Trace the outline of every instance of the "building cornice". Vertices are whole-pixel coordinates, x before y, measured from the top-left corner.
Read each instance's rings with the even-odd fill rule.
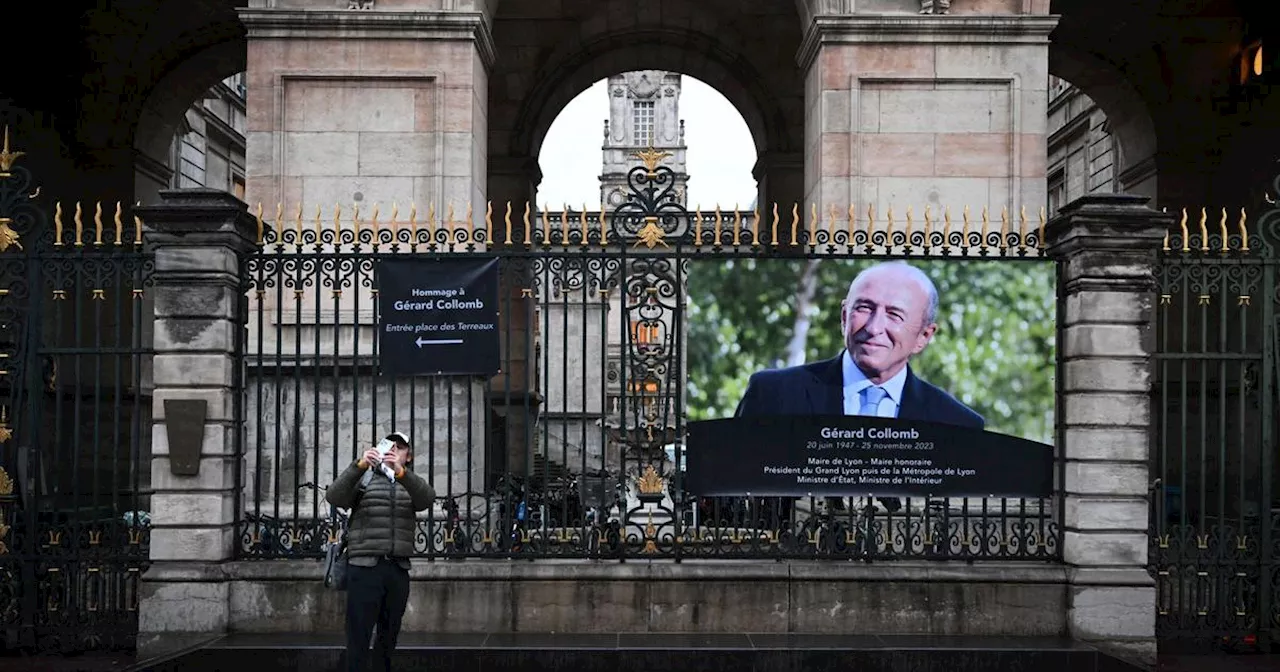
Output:
[[[489,24],[481,12],[430,11],[422,12],[347,10],[245,9],[237,10],[250,39],[312,39],[319,38],[342,39],[473,40],[486,68],[491,69],[496,59],[496,47]]]
[[[1060,17],[1053,15],[1004,15],[1000,16],[942,15],[816,15],[808,28],[795,58],[802,70],[807,70],[816,58],[821,45],[832,44],[1047,44],[1051,33],[1057,26]]]

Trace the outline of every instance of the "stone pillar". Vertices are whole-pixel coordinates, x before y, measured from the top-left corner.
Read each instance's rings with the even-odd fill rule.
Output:
[[[937,214],[946,206],[957,218],[968,204],[976,221],[985,206],[995,222],[1005,207],[1014,219],[1023,205],[1033,214],[1046,202],[1046,130],[1049,34],[1058,22],[1054,16],[957,14],[979,9],[956,2],[951,15],[918,15],[912,3],[892,3],[900,13],[818,14],[811,23],[797,58],[806,75],[805,204],[815,203],[823,213],[833,204],[839,212],[856,203],[859,216],[865,219],[870,205],[881,223],[891,205],[899,221],[911,205],[919,218],[927,204]]]
[[[487,466],[489,472],[508,471],[523,472],[532,449],[531,440],[539,406],[534,334],[539,320],[536,300],[526,295],[525,289],[533,288],[530,264],[505,264],[501,274],[499,327],[503,370],[490,381],[490,399],[499,424],[496,435],[503,445],[494,447],[489,456],[493,462]],[[535,221],[537,210],[535,197],[542,175],[536,159],[529,157],[489,157],[488,192],[492,200],[494,213],[495,247],[500,250],[506,247],[506,207],[510,202],[513,245],[523,245],[523,218],[526,205],[530,208],[530,221]],[[599,208],[594,204],[587,204],[589,208]]]
[[[1060,450],[1063,521],[1061,535],[1064,560],[1069,569],[1069,629],[1073,637],[1154,665],[1156,601],[1155,581],[1147,573],[1149,506],[1148,482],[1151,421],[1150,379],[1155,337],[1152,329],[1156,297],[1154,273],[1161,239],[1173,219],[1144,205],[1148,198],[1124,194],[1093,194],[1069,203],[1046,227],[1048,252],[1060,265],[1060,292],[1065,303],[1061,344]]]
[[[758,181],[758,202],[762,219],[768,222],[772,222],[772,207],[776,202],[781,220],[789,223],[792,205],[799,205],[801,212],[807,212],[803,198],[805,194],[805,186],[804,159],[802,155],[793,153],[767,153],[758,157],[752,176]],[[740,204],[741,208],[750,209],[749,204]]]
[[[141,579],[139,649],[156,652],[205,634],[225,632],[229,617],[229,586],[220,566],[232,557],[236,543],[235,524],[237,471],[242,467],[235,434],[240,430],[235,414],[239,366],[235,352],[236,340],[244,327],[247,308],[240,287],[240,260],[253,250],[257,226],[242,203],[223,191],[201,189],[160,192],[161,204],[138,209],[149,229],[148,240],[155,245],[154,404],[153,409],[150,567]]]
[[[309,219],[318,205],[323,221],[332,221],[335,203],[342,205],[345,219],[357,203],[367,215],[378,202],[385,217],[391,203],[415,201],[422,219],[434,203],[436,218],[443,218],[452,204],[455,218],[464,219],[469,203],[477,221],[483,221],[487,182],[488,77],[495,53],[487,18],[479,11],[440,11],[438,1],[404,0],[385,10],[344,10],[330,0],[300,0],[282,8],[259,0],[239,12],[248,33],[246,186],[249,202],[302,204]]]

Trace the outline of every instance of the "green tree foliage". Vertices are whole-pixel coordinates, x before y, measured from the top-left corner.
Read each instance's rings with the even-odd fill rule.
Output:
[[[933,278],[940,294],[939,327],[931,345],[912,361],[913,370],[922,378],[948,391],[986,417],[988,430],[1051,444],[1054,412],[1056,283],[1053,264],[1045,262],[939,261],[912,262]],[[753,371],[785,366],[785,352],[794,328],[798,284],[805,261],[747,259],[692,262],[689,267],[688,352],[689,369],[688,414],[690,421],[731,416]],[[855,274],[877,261],[825,260],[818,265],[817,290],[809,309],[812,322],[805,349],[808,363],[831,357],[841,352],[840,305]]]

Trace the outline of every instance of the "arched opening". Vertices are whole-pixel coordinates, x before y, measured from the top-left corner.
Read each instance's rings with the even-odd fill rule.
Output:
[[[537,157],[542,178],[535,201],[554,210],[564,205],[591,210],[615,208],[626,195],[626,170],[640,163],[634,154],[650,146],[672,155],[663,160],[683,179],[677,187],[687,208],[750,208],[757,196],[758,184],[751,171],[757,160],[756,143],[744,117],[722,93],[694,77],[663,71],[641,71],[614,75],[598,81],[565,105],[548,128]],[[593,127],[600,130],[600,136],[590,132]]]
[[[1148,196],[1154,207],[1157,196],[1156,133],[1146,105],[1138,93],[1122,75],[1100,59],[1055,43],[1050,49],[1050,80],[1048,88],[1048,210],[1051,216],[1062,206],[1088,193],[1122,192]]]
[[[246,142],[246,51],[243,41],[229,41],[204,49],[176,66],[153,87],[142,109],[134,138],[135,174],[135,198],[144,203],[156,203],[161,189],[202,187],[223,190],[244,199]]]
[[[794,2],[783,0],[755,3],[749,8],[727,3],[675,0],[658,12],[639,9],[631,3],[614,1],[583,5],[581,15],[568,16],[534,35],[516,25],[529,2],[504,2],[495,20],[496,49],[530,56],[500,62],[490,78],[488,107],[490,168],[489,197],[498,200],[527,201],[542,178],[536,165],[553,121],[570,101],[599,81],[617,73],[650,70],[682,73],[710,86],[732,104],[750,132],[756,155],[755,165],[744,166],[758,180],[758,201],[797,202],[803,196],[804,78],[794,57],[802,35]],[[589,136],[600,137],[593,123]]]

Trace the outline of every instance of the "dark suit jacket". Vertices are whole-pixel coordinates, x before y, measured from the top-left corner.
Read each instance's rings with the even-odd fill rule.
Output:
[[[736,417],[768,415],[844,415],[842,364],[843,352],[834,358],[788,368],[760,371],[752,375],[735,413]],[[986,427],[984,418],[943,390],[918,378],[909,366],[897,418],[955,425],[982,430]]]

